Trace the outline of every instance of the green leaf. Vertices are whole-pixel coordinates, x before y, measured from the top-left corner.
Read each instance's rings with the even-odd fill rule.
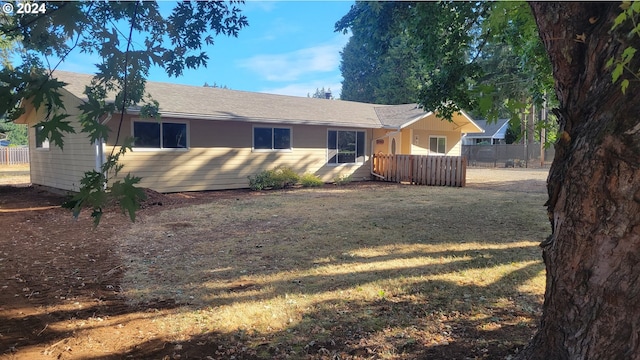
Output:
[[[493,98],[491,94],[483,94],[478,100],[478,104],[480,112],[483,113],[488,113],[491,109],[493,106],[493,102],[494,104]]]
[[[621,90],[623,94],[625,94],[627,89],[629,85],[629,81],[628,79],[624,79],[621,83]]]
[[[55,114],[48,120],[37,123],[34,127],[41,127],[41,131],[37,132],[39,136],[38,141],[42,141],[48,139],[54,144],[62,149],[64,145],[64,136],[63,132],[70,133],[75,133],[70,121],[65,121],[63,120],[71,116],[67,114]]]
[[[625,10],[629,9],[630,5],[631,5],[631,1],[627,0],[625,0],[618,6],[622,9]]]
[[[622,74],[624,70],[624,66],[620,63],[618,63],[614,69],[612,73],[612,79],[613,83],[617,82],[617,81]]]
[[[613,58],[612,56],[607,62],[605,65],[605,68],[608,68],[612,66],[615,60],[614,56]]]
[[[627,15],[626,12],[623,12],[619,14],[614,21],[614,25],[612,26],[612,30],[614,29],[621,24],[627,19]]]
[[[623,52],[622,57],[621,55],[622,60],[622,64],[625,65],[629,63],[631,61],[635,54],[637,50],[633,47],[629,46]]]
[[[145,119],[154,118],[154,119],[159,121],[161,119],[161,115],[159,111],[159,102],[150,98],[148,102],[146,100],[144,105],[140,108],[140,117]]]
[[[32,92],[33,90],[32,99],[33,105],[37,108],[44,104],[55,109],[64,109],[64,105],[62,100],[62,96],[59,90],[67,84],[54,79],[50,79],[46,77],[37,80],[33,85]]]
[[[113,195],[118,201],[121,209],[123,213],[127,212],[132,222],[135,221],[136,212],[140,207],[140,202],[147,197],[142,189],[134,186],[142,179],[127,174],[123,180],[114,182],[111,190]]]
[[[103,124],[96,120],[89,120],[85,119],[81,122],[82,128],[82,132],[87,133],[91,143],[93,143],[99,140],[107,140],[108,136],[110,130],[108,126]]]

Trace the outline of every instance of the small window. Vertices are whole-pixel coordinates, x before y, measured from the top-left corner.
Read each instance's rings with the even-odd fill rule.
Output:
[[[446,153],[446,137],[436,136],[432,136],[428,139],[430,139],[430,145],[429,149],[431,154],[445,155]]]
[[[36,138],[35,144],[37,149],[49,149],[50,146],[49,141],[47,138],[41,138],[42,134],[43,126],[38,126],[36,127],[35,128],[35,140]]]
[[[364,163],[365,143],[365,131],[346,131],[328,130],[328,164],[345,164]]]
[[[157,122],[134,122],[133,127],[133,134],[135,138],[134,146],[142,148],[165,148],[169,149],[178,148],[187,148],[187,124],[185,123]]]
[[[253,127],[253,148],[256,150],[286,150],[291,149],[291,129],[289,128]]]
[[[162,123],[163,143],[163,148],[187,148],[186,139],[186,124],[182,123]]]

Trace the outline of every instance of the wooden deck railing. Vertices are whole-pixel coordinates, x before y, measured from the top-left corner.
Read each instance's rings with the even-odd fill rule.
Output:
[[[378,175],[380,180],[403,183],[403,182],[420,185],[463,187],[466,183],[466,159],[460,156],[438,156],[416,155],[398,155],[374,154],[373,161],[373,172]]]

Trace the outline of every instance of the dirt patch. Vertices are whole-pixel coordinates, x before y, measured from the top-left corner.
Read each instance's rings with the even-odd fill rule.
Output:
[[[289,342],[273,343],[242,331],[229,334],[210,332],[185,339],[164,334],[192,333],[193,329],[182,328],[165,329],[171,319],[184,316],[184,309],[171,299],[148,299],[133,303],[123,296],[123,277],[129,266],[120,235],[132,227],[127,217],[114,210],[106,212],[98,231],[93,229],[92,221],[85,212],[75,221],[66,210],[59,208],[64,198],[27,185],[15,186],[0,186],[0,270],[0,359],[115,359],[128,358],[151,359],[268,359],[273,358],[328,359],[339,353],[342,358],[365,359],[386,351],[396,359],[427,358],[439,359],[504,358],[523,345],[534,329],[528,324],[532,312],[523,310],[492,314],[496,321],[487,322],[453,313],[430,313],[422,320],[425,327],[403,333],[390,329],[368,336],[360,324],[378,319],[394,322],[396,308],[413,309],[407,316],[425,316],[422,307],[404,303],[405,299],[381,296],[379,301],[358,307],[359,321],[354,323],[316,324],[312,341],[293,330],[281,334]],[[266,195],[260,192],[230,191],[166,194],[147,191],[148,198],[141,211],[141,219],[150,219],[167,209],[220,201],[245,201]],[[529,193],[544,192],[544,173],[536,173],[534,178],[523,179],[524,172],[509,170],[508,174],[517,174],[510,180],[502,173],[474,173],[475,169],[469,171],[468,187],[483,190],[515,191]],[[265,289],[261,284],[252,280],[230,277],[225,290],[234,299]],[[314,309],[317,318],[338,319],[355,310],[339,302],[328,302]],[[190,220],[166,221],[161,229],[169,244],[177,238],[166,235],[195,230]],[[400,185],[379,183],[350,184],[337,190],[363,189],[378,191],[395,188]],[[229,227],[225,231],[264,232],[270,229],[246,225],[241,229]],[[437,294],[443,283],[424,283],[416,292],[428,290]],[[483,343],[466,341],[453,335],[463,333],[487,340]],[[164,249],[146,249],[142,246],[135,250],[157,256],[164,253]],[[243,257],[253,256],[265,243],[254,245]],[[300,279],[291,279],[286,288],[305,286]],[[297,336],[306,342],[296,349],[290,348]],[[318,199],[331,196],[329,189],[317,192]],[[273,265],[273,259],[264,259],[266,265]],[[223,273],[226,268],[212,270]]]
[[[535,168],[531,169],[515,168],[467,168],[467,188],[490,190],[514,192],[539,193],[546,193],[546,182],[549,170],[546,168]]]

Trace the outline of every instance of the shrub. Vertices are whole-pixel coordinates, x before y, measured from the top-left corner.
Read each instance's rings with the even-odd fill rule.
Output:
[[[262,171],[254,176],[249,176],[249,187],[253,190],[276,189],[282,189],[294,185],[298,182],[299,176],[291,169],[287,167],[276,167],[275,169]]]
[[[278,167],[273,170],[274,176],[274,183],[275,183],[273,188],[277,188],[277,189],[289,187],[294,185],[299,182],[300,176],[296,173],[289,167]]]
[[[339,175],[334,178],[335,185],[345,185],[351,182],[352,180],[352,175],[347,175],[349,176],[343,175]]]
[[[323,185],[324,183],[318,176],[310,173],[304,173],[300,178],[300,182],[303,187],[319,187]]]
[[[249,187],[253,190],[257,191],[258,190],[262,190],[273,186],[273,170],[265,170],[253,176],[248,176],[249,182]]]

